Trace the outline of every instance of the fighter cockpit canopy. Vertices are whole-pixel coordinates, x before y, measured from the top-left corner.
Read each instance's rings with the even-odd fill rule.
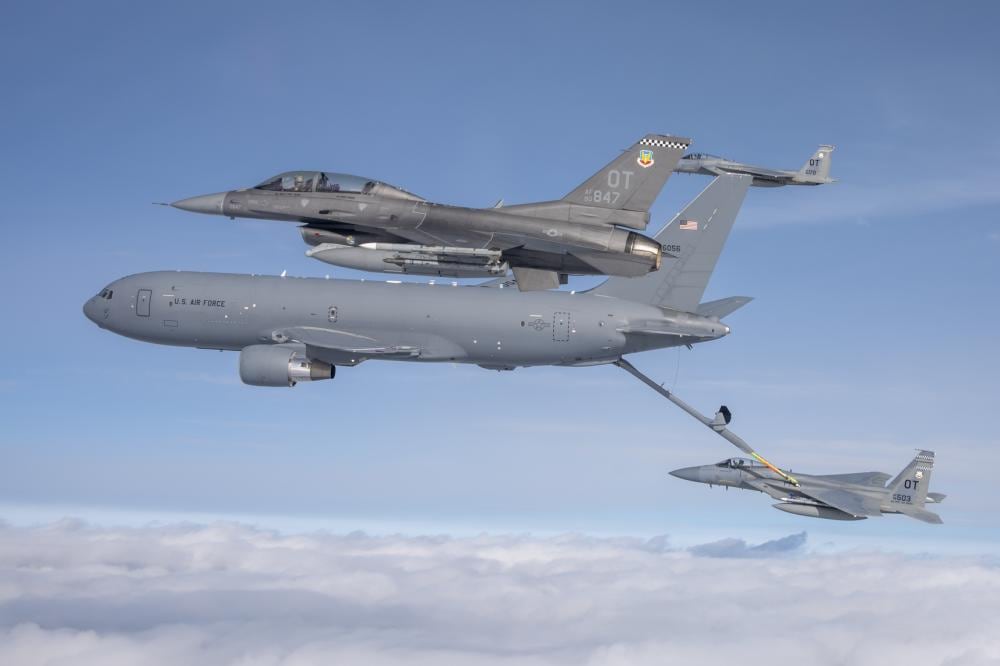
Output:
[[[720,467],[738,469],[763,467],[763,465],[757,461],[745,458],[729,458],[718,463],[715,465]]]
[[[284,173],[274,177],[255,187],[262,190],[292,192],[340,192],[369,193],[376,185],[377,181],[353,175],[324,172],[293,171]]]
[[[278,175],[254,187],[253,189],[271,191],[304,193],[308,192],[362,194],[367,195],[376,194],[382,196],[421,200],[421,198],[397,187],[374,180],[354,175],[328,172],[300,171],[290,171]]]
[[[718,159],[727,159],[721,156],[705,153],[690,153],[683,156],[682,159],[689,160]]]

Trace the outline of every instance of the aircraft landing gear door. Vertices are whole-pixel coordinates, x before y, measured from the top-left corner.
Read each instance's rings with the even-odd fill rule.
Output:
[[[555,312],[553,318],[553,340],[559,342],[568,341],[570,333],[570,312]]]
[[[136,315],[143,317],[149,317],[150,315],[151,290],[145,289],[140,289],[138,292],[136,302]]]

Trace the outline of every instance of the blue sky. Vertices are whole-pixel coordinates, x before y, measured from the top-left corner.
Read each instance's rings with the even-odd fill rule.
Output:
[[[997,539],[997,438],[1000,247],[997,7],[989,2],[940,5],[846,3],[830,6],[688,3],[466,4],[121,3],[12,4],[0,29],[2,234],[0,257],[8,341],[0,374],[0,518],[16,522],[57,515],[241,515],[276,524],[308,519],[319,525],[375,530],[410,525],[441,531],[517,530],[772,537],[809,528],[815,542],[895,539],[906,547],[981,548]],[[556,198],[568,191],[644,132],[690,135],[694,148],[778,168],[798,168],[819,143],[834,143],[833,187],[752,190],[706,297],[748,294],[758,299],[731,318],[732,336],[693,350],[644,353],[632,361],[708,412],[723,401],[736,413],[735,430],[781,465],[817,472],[899,470],[917,447],[939,452],[934,488],[949,495],[939,529],[892,517],[847,525],[810,522],[769,509],[765,497],[711,491],[666,476],[669,469],[721,459],[733,452],[618,369],[525,369],[503,375],[468,367],[366,363],[331,382],[284,391],[245,387],[237,379],[235,354],[149,346],[101,332],[79,312],[84,300],[117,276],[148,270],[179,269],[359,277],[306,258],[294,226],[275,222],[236,222],[149,205],[247,185],[289,168],[322,168],[377,177],[438,201],[481,206]],[[708,183],[701,177],[676,175],[653,207],[654,226],[662,223]]]

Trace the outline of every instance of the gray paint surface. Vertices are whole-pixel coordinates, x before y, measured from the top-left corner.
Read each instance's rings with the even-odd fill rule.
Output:
[[[302,238],[313,247],[307,255],[331,264],[370,271],[453,277],[490,277],[504,275],[511,267],[548,271],[555,277],[521,281],[520,289],[544,289],[558,283],[558,274],[641,276],[660,267],[661,254],[657,243],[639,232],[649,223],[649,210],[691,140],[677,137],[652,134],[645,136],[560,200],[485,208],[470,208],[434,203],[399,188],[373,179],[322,171],[299,171],[282,173],[255,187],[187,198],[170,204],[182,210],[238,218],[282,220],[303,223]]]
[[[903,514],[928,523],[942,523],[941,517],[924,508],[926,503],[940,503],[945,497],[939,493],[928,493],[934,459],[934,451],[920,451],[908,465],[894,478],[884,472],[867,472],[827,475],[794,474],[795,484],[754,460],[743,458],[731,458],[716,464],[684,468],[672,471],[671,475],[688,481],[761,492],[779,501],[774,508],[798,515],[839,520],[857,520],[889,514]]]
[[[828,184],[837,181],[830,177],[831,154],[836,147],[824,144],[820,146],[799,170],[776,170],[740,162],[715,155],[696,153],[685,155],[675,167],[675,172],[716,176],[726,173],[746,174],[753,176],[753,185],[760,187],[777,187],[787,185],[817,185]]]
[[[312,360],[334,365],[354,365],[368,359],[472,363],[499,370],[534,365],[584,365],[613,362],[624,354],[709,341],[729,334],[729,328],[718,319],[748,301],[743,296],[709,308],[710,314],[699,314],[697,303],[688,308],[691,289],[701,295],[745,195],[748,177],[722,175],[687,207],[693,211],[711,211],[712,221],[700,219],[696,230],[680,230],[676,220],[662,236],[670,241],[679,268],[620,283],[610,283],[584,293],[552,291],[521,292],[500,281],[469,287],[168,271],[144,273],[115,280],[83,306],[85,315],[103,328],[131,338],[160,344],[239,351],[259,345],[282,345],[289,350],[289,368]],[[685,284],[684,298],[673,298],[670,283]]]

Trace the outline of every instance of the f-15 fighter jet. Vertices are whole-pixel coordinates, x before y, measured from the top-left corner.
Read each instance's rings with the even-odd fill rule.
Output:
[[[753,175],[752,185],[763,187],[774,187],[786,185],[820,185],[835,182],[830,176],[830,155],[835,147],[831,145],[821,145],[805,164],[798,171],[784,170],[774,170],[734,161],[727,158],[705,153],[692,153],[684,156],[678,163],[674,170],[681,173],[693,173],[716,176],[725,173],[735,173]]]
[[[634,231],[645,229],[649,221],[649,210],[691,140],[684,138],[650,134],[641,139],[560,200],[480,209],[433,203],[402,189],[374,179],[324,171],[292,171],[270,178],[255,187],[193,197],[170,204],[182,210],[227,216],[300,222],[302,238],[312,247],[306,255],[327,263],[367,271],[453,277],[500,277],[512,269],[521,291],[556,288],[568,274],[637,277],[659,269],[662,250],[655,240]]]
[[[685,468],[674,470],[669,474],[685,480],[762,492],[777,500],[774,508],[790,513],[804,516],[838,520],[858,520],[886,514],[903,514],[925,522],[938,524],[942,522],[940,516],[924,508],[926,503],[940,503],[946,495],[928,491],[935,452],[922,450],[894,479],[890,474],[879,472],[866,472],[828,475],[807,475],[796,472],[794,478],[798,485],[793,484],[764,464],[748,458],[730,458],[716,464]]]
[[[945,494],[928,492],[935,452],[923,450],[894,478],[884,472],[866,472],[828,475],[810,475],[778,469],[755,453],[743,440],[727,429],[733,415],[725,405],[720,408],[713,419],[709,419],[690,406],[668,395],[682,409],[754,458],[730,458],[716,464],[678,469],[670,472],[673,476],[689,481],[762,492],[777,500],[774,508],[790,513],[804,516],[838,520],[858,520],[888,514],[903,514],[928,523],[942,523],[940,516],[924,508],[926,503],[939,503],[945,498]]]

